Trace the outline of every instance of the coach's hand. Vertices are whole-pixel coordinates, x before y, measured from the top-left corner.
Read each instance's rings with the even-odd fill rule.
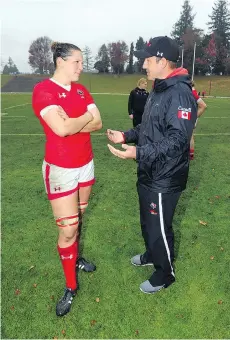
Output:
[[[124,137],[122,133],[123,132],[113,130],[107,129],[107,136],[110,141],[116,144],[119,143],[124,143]]]
[[[125,159],[136,159],[136,147],[134,146],[130,146],[126,144],[122,144],[122,148],[126,150],[124,151],[122,151],[118,150],[112,146],[108,144],[108,147],[111,152],[111,153],[120,158]]]

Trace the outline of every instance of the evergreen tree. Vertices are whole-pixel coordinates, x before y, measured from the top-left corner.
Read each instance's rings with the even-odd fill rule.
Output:
[[[11,57],[9,57],[8,62],[4,67],[3,70],[3,74],[17,74],[19,73],[18,69],[16,65],[13,61]]]
[[[8,65],[6,64],[3,69],[3,72],[1,73],[6,74],[10,74]]]
[[[84,69],[87,71],[90,71],[93,67],[93,58],[91,49],[87,46],[85,46],[84,50],[82,52],[84,57],[83,60]]]
[[[144,49],[145,45],[144,39],[141,37],[140,36],[136,43],[136,50],[139,50]],[[138,58],[137,66],[138,70],[138,72],[142,72],[142,68],[144,61],[144,59],[142,58]]]
[[[228,2],[225,0],[217,0],[212,8],[212,14],[209,16],[211,20],[208,24],[210,30],[214,33],[215,38],[216,52],[217,50],[216,60],[214,68],[215,73],[227,73],[226,66],[226,59],[228,58],[230,51],[230,12],[228,6]]]
[[[195,28],[194,27],[194,23],[195,14],[191,13],[193,12],[193,8],[191,7],[190,2],[189,0],[185,0],[183,6],[182,4],[182,9],[181,11],[179,20],[174,24],[173,29],[171,33],[172,38],[176,40],[179,43],[181,43],[181,38],[186,32],[186,30]]]
[[[220,43],[227,48],[229,48],[230,32],[230,12],[228,6],[228,4],[226,0],[217,0],[213,7],[212,8],[212,14],[209,16],[211,20],[208,24],[210,30],[215,33],[215,34],[218,38]]]
[[[108,48],[107,48],[106,44],[103,44],[99,49],[97,57],[97,61],[94,65],[94,68],[98,70],[100,72],[108,73],[110,65],[110,61]]]
[[[127,73],[132,74],[134,73],[133,56],[134,56],[134,46],[133,41],[130,46],[129,62],[127,68]]]

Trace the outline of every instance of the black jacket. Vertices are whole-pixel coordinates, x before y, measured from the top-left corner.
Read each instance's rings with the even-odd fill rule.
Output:
[[[133,90],[132,90],[129,96],[128,105],[128,111],[129,115],[133,114],[134,115],[142,115],[144,111],[144,109],[149,93],[145,89],[141,89],[138,87],[137,87]]]
[[[156,79],[153,90],[150,94],[147,101],[142,119],[142,123],[135,128],[125,132],[125,139],[127,143],[137,143],[138,182],[154,192],[163,193],[171,193],[181,191],[185,189],[187,181],[189,168],[189,151],[190,141],[197,116],[197,104],[192,94],[189,76],[180,71],[178,75],[170,78],[161,80]]]

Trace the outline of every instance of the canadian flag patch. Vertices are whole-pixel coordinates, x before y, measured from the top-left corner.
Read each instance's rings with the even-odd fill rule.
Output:
[[[185,119],[190,120],[191,118],[191,108],[188,109],[180,107],[178,109],[178,118],[183,119]]]

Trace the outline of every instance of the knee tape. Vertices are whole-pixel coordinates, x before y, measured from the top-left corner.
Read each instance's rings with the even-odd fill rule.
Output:
[[[79,217],[78,214],[75,214],[75,215],[64,217],[57,218],[56,221],[57,226],[63,228],[63,227],[74,226],[78,226],[79,221]]]

